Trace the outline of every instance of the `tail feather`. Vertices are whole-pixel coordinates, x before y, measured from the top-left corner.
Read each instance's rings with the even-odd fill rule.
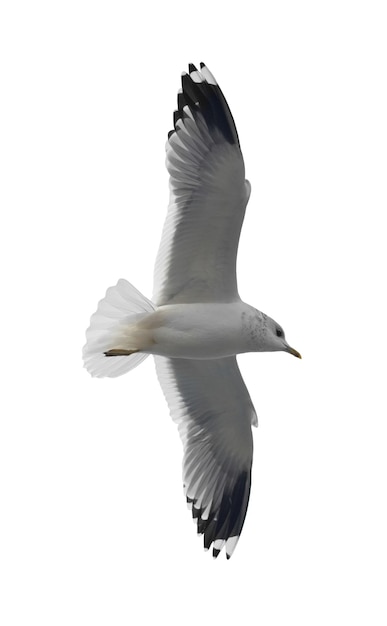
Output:
[[[155,305],[126,280],[120,279],[116,285],[108,289],[104,298],[99,302],[97,310],[91,317],[90,325],[86,333],[87,342],[83,349],[84,366],[92,376],[101,377],[117,377],[131,370],[141,363],[149,355],[138,350],[139,346],[127,346],[130,339],[130,328],[142,319],[155,310]]]

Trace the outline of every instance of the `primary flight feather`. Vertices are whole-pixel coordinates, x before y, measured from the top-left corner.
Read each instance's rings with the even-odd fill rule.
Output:
[[[237,290],[236,259],[240,232],[250,194],[250,184],[245,178],[244,162],[234,121],[224,96],[208,68],[202,62],[199,70],[191,63],[188,73],[182,73],[182,86],[178,94],[178,107],[174,114],[174,129],[169,133],[166,151],[166,163],[170,178],[170,202],[155,266],[153,298],[151,302],[124,279],[109,289],[91,319],[83,354],[86,369],[94,376],[118,376],[134,368],[150,354],[154,354],[158,377],[184,445],[183,478],[185,494],[207,550],[211,545],[214,558],[225,547],[227,559],[231,556],[241,533],[249,501],[253,447],[251,425],[257,425],[256,413],[238,367],[235,355],[243,352],[286,351],[298,357],[299,353],[288,345],[282,328],[272,319],[241,300]]]

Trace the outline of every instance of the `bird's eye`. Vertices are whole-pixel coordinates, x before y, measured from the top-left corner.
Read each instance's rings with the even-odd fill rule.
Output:
[[[283,333],[281,329],[279,327],[278,329],[277,327],[276,332],[277,337],[282,337]]]

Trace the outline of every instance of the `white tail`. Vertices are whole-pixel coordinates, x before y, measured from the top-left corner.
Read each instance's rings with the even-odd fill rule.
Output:
[[[155,310],[155,306],[133,286],[126,280],[120,279],[117,285],[108,289],[104,298],[99,302],[97,310],[91,317],[90,325],[86,333],[87,342],[83,349],[84,364],[90,375],[98,377],[117,377],[131,370],[141,363],[149,354],[137,351],[136,345],[130,346],[130,328],[137,322]],[[115,351],[124,349],[133,350],[134,354],[122,356],[106,356],[105,352]]]

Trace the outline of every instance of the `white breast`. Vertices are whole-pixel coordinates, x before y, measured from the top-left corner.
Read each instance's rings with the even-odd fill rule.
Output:
[[[179,304],[162,306],[151,316],[152,332],[154,343],[146,352],[163,356],[199,359],[219,358],[233,355],[248,350],[246,338],[242,332],[242,315],[246,310],[247,305],[239,301],[228,304],[205,303],[201,304]]]

